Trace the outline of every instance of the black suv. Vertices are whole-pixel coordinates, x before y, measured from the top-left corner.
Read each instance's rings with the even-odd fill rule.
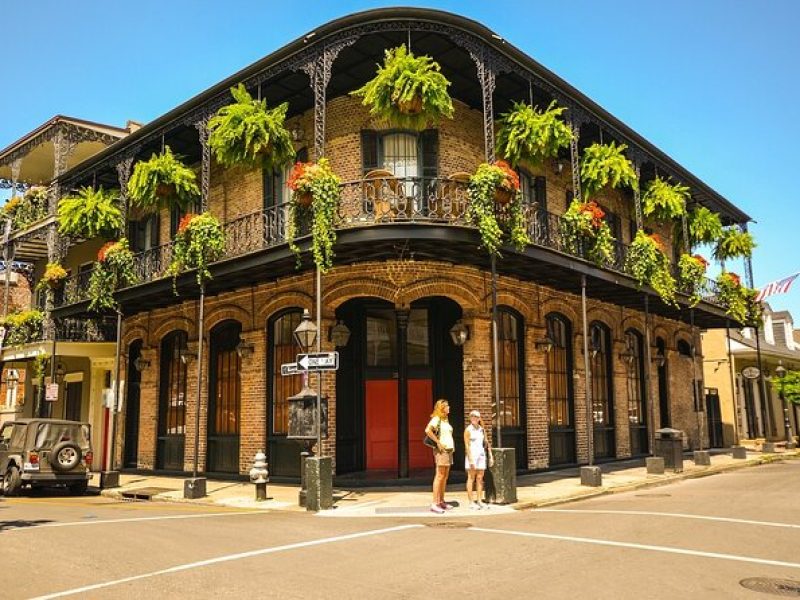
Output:
[[[24,486],[66,486],[74,494],[85,494],[91,475],[90,470],[93,458],[90,434],[91,428],[89,424],[72,421],[33,418],[4,423],[0,432],[0,473],[2,477],[0,489],[7,496],[17,495]]]

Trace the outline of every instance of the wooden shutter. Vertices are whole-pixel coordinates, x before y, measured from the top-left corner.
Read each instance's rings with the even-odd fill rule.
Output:
[[[271,169],[262,169],[263,189],[263,207],[265,210],[275,205],[275,192],[274,187],[273,174]]]
[[[155,214],[150,217],[148,224],[150,229],[150,248],[156,247],[160,245],[160,214]]]
[[[373,130],[361,130],[362,170],[364,174],[379,167],[378,138],[377,132]]]
[[[436,178],[438,175],[438,149],[439,143],[438,134],[438,130],[434,129],[424,130],[420,135],[421,163],[421,173],[424,178]]]
[[[534,179],[534,200],[537,204],[538,210],[545,212],[547,211],[547,203],[546,180],[545,176],[536,176]]]

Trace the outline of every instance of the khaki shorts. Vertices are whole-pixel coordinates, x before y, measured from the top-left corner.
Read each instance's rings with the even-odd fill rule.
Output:
[[[453,451],[440,451],[437,449],[433,449],[433,453],[434,461],[436,466],[452,466],[453,462]]]

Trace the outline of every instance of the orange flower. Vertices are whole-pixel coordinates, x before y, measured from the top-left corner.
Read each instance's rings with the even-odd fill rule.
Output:
[[[580,204],[579,210],[590,215],[592,222],[592,228],[598,229],[602,224],[605,214],[602,208],[594,201],[591,201]]]
[[[190,224],[193,218],[198,215],[192,213],[188,213],[183,216],[180,222],[178,228],[178,233],[183,232]]]
[[[103,245],[98,252],[97,259],[100,262],[104,262],[107,256],[107,253],[111,250],[116,246],[118,242],[114,241],[110,241]]]
[[[696,254],[692,256],[698,263],[702,264],[703,268],[705,269],[708,267],[709,263],[704,257],[698,254]]]
[[[296,162],[292,169],[287,182],[287,187],[293,191],[296,191],[300,185],[301,180],[304,178],[307,169],[312,163]]]
[[[741,284],[741,280],[740,276],[735,273],[731,272],[727,272],[726,274],[729,279],[735,284],[733,285],[740,286]]]
[[[520,182],[518,174],[514,171],[506,161],[499,160],[495,162],[495,166],[502,170],[506,177],[506,185],[504,186],[515,191],[519,190],[520,186]]]
[[[654,233],[649,236],[653,241],[661,252],[664,253],[665,251],[665,245],[663,239],[656,233]]]

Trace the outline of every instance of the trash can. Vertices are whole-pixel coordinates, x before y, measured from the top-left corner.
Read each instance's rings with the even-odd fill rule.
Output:
[[[665,469],[670,469],[676,472],[683,472],[683,432],[672,428],[663,428],[655,431],[655,456],[663,458]]]

